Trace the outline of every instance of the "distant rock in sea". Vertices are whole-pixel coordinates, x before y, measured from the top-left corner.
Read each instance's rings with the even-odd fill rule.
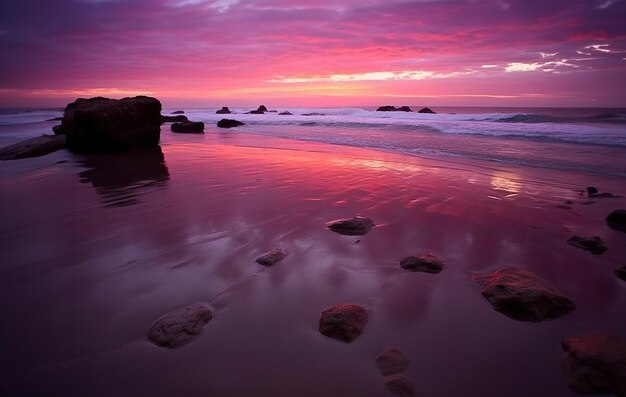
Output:
[[[185,121],[187,122],[175,123],[171,125],[171,131],[177,133],[204,133],[204,122],[197,122]]]
[[[287,111],[282,111],[284,112],[280,112],[279,115],[293,115],[291,112]]]
[[[179,110],[171,112],[171,114],[182,114],[186,113],[182,110]]]
[[[86,99],[78,99],[66,106],[61,126],[55,129],[55,133],[65,134],[67,140],[67,146],[71,151],[79,153],[94,152],[111,152],[158,145],[160,137],[161,115],[161,103],[155,98],[143,96],[118,100],[101,97]]]
[[[408,106],[404,106],[397,108],[395,106],[387,105],[385,106],[380,106],[376,111],[386,112],[393,111],[412,112],[411,108]]]
[[[264,105],[260,105],[257,110],[263,112],[267,112],[268,110]]]
[[[427,107],[421,109],[417,112],[419,113],[436,114],[433,110]]]
[[[328,228],[337,233],[345,235],[365,235],[371,228],[375,226],[374,222],[369,218],[357,216],[350,219],[342,219],[329,222],[327,225]]]
[[[606,333],[591,333],[582,336],[565,339],[562,343],[563,355],[561,361],[561,367],[563,375],[572,391],[582,394],[610,394],[622,397],[626,396],[626,341],[617,335]]]
[[[231,119],[222,119],[217,123],[217,127],[222,128],[231,128],[243,125],[245,125],[244,123],[237,120]]]
[[[204,327],[212,318],[212,312],[208,305],[201,303],[197,303],[181,309],[168,313],[160,318],[150,329],[147,336],[150,341],[159,346],[173,348],[183,345],[201,333]]]
[[[608,249],[600,237],[596,236],[587,236],[583,237],[579,236],[571,236],[566,242],[571,245],[591,252],[598,255],[603,253]]]
[[[231,114],[231,110],[230,112],[229,108],[224,106],[220,109],[216,111],[216,114]]]
[[[526,269],[518,267],[506,267],[487,274],[472,277],[481,287],[481,293],[491,304],[495,310],[513,319],[524,321],[538,322],[564,316],[575,309],[575,304],[552,284]]]
[[[319,321],[319,332],[323,335],[350,343],[360,336],[368,320],[369,316],[368,311],[361,306],[355,304],[346,303],[330,306],[322,311]]]
[[[163,123],[170,122],[179,122],[177,123],[185,122],[189,121],[187,117],[185,115],[169,116],[163,115],[162,114],[161,119]]]
[[[400,261],[400,266],[404,269],[412,271],[430,273],[434,274],[442,271],[444,263],[443,259],[439,257],[429,253],[418,257],[414,256],[406,257]]]
[[[63,135],[42,135],[42,136],[24,140],[8,146],[0,148],[0,160],[8,160],[25,158],[42,156],[53,152],[59,150],[66,148],[66,137]]]
[[[287,254],[283,249],[277,248],[258,257],[254,260],[259,264],[265,266],[271,266],[283,260],[287,255]]]

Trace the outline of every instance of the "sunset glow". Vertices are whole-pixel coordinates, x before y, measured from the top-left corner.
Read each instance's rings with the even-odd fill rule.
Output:
[[[78,97],[151,95],[161,99],[165,106],[252,106],[262,102],[277,106],[377,105],[382,104],[565,106],[626,106],[626,27],[626,0],[585,0],[534,2],[519,0],[424,0],[420,1],[284,0],[249,1],[245,0],[63,0],[55,2],[28,0],[3,4],[0,19],[0,107],[62,106]]]

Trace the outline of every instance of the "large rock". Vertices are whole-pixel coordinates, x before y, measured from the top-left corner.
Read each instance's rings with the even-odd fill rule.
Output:
[[[188,121],[186,122],[176,123],[172,124],[171,129],[172,132],[181,133],[204,133],[204,122],[194,122]]]
[[[223,107],[215,112],[217,113],[215,114],[230,114],[231,112],[228,107]]]
[[[585,237],[577,236],[571,236],[567,241],[567,243],[573,246],[590,251],[591,252],[598,255],[604,253],[607,249],[607,248],[601,238],[597,236],[589,236]]]
[[[409,362],[408,358],[403,351],[398,348],[389,348],[379,354],[376,359],[376,364],[377,368],[382,375],[385,376],[391,375],[405,371],[409,367]]]
[[[385,378],[384,383],[386,388],[389,392],[395,396],[402,397],[412,397],[416,396],[415,388],[412,382],[404,375],[395,375]]]
[[[172,348],[177,347],[186,343],[201,333],[206,323],[212,319],[212,313],[208,305],[201,303],[197,303],[169,313],[161,317],[150,329],[148,333],[148,339],[155,344],[159,346]]]
[[[74,152],[104,152],[117,151],[145,147],[152,147],[158,145],[160,137],[161,113],[161,103],[155,98],[142,96],[118,100],[100,97],[85,99],[78,99],[66,106],[61,126],[56,129],[55,133],[66,134],[68,148]]]
[[[59,150],[66,148],[66,137],[63,135],[42,135],[42,136],[24,140],[8,146],[0,148],[0,160],[7,160],[24,158],[41,156]]]
[[[609,226],[614,229],[619,231],[626,232],[626,210],[621,209],[612,212],[606,217],[606,221]]]
[[[411,271],[431,273],[433,274],[441,272],[443,267],[444,263],[443,259],[439,257],[429,253],[424,255],[418,256],[410,256],[405,258],[400,261],[400,266],[404,269]]]
[[[260,105],[257,110],[257,111],[262,112],[267,112],[268,110],[264,105]]]
[[[337,233],[345,235],[365,235],[371,228],[375,226],[374,222],[369,218],[357,216],[350,219],[342,219],[329,222],[327,225],[328,228]]]
[[[419,110],[418,113],[435,114],[437,113],[433,111],[433,110],[427,107],[426,107]]]
[[[391,111],[395,111],[412,112],[411,108],[408,106],[402,106],[397,108],[394,106],[387,105],[385,106],[381,106],[375,111],[381,111],[386,112]]]
[[[553,285],[527,269],[516,267],[505,267],[488,274],[475,276],[473,278],[481,287],[481,294],[490,302],[494,309],[516,320],[538,322],[556,318],[567,314],[575,309],[574,303]]]
[[[345,304],[337,304],[327,308],[322,311],[319,321],[319,332],[323,335],[350,343],[360,336],[368,320],[369,315],[367,309],[355,304],[343,303]]]
[[[277,248],[260,256],[254,260],[259,264],[265,266],[271,266],[283,260],[287,255],[285,251],[279,248]]]
[[[222,128],[231,128],[243,125],[245,125],[244,123],[237,120],[231,119],[222,119],[217,123],[217,127]]]
[[[614,394],[622,397],[626,396],[626,341],[616,335],[605,333],[591,333],[577,338],[569,338],[563,341],[562,346],[564,353],[561,360],[561,366],[563,374],[571,390],[577,393],[586,394]]]
[[[182,122],[187,122],[189,121],[187,117],[185,115],[181,115],[171,116],[162,115],[161,117],[162,123],[171,122],[179,123]]]

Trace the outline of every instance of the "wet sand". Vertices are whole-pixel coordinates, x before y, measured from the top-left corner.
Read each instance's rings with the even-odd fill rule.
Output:
[[[626,284],[612,273],[625,262],[626,234],[608,228],[603,218],[615,209],[626,208],[625,198],[588,200],[579,192],[591,184],[612,194],[626,195],[624,179],[476,162],[459,163],[336,146],[260,137],[208,127],[204,135],[173,135],[164,126],[161,150],[119,155],[77,156],[64,151],[39,158],[0,163],[0,204],[3,214],[0,226],[0,307],[3,321],[0,330],[0,396],[387,396],[375,363],[376,355],[392,345],[401,348],[412,362],[405,375],[414,382],[418,396],[572,396],[560,372],[561,340],[590,331],[608,331],[626,337]],[[507,265],[525,266],[554,284],[575,302],[577,310],[561,318],[540,323],[518,322],[493,310],[469,276]],[[195,302],[207,302],[214,310],[214,317],[197,338],[177,349],[158,348],[146,339],[147,330],[161,315]],[[356,302],[372,312],[363,334],[351,345],[325,337],[316,330],[319,312],[330,304]],[[377,226],[364,236],[343,236],[326,229],[325,222],[357,215],[371,217]],[[447,260],[440,274],[411,273],[399,268],[402,257],[430,252]],[[600,236],[610,249],[598,256],[565,243],[574,234]],[[256,257],[278,247],[289,252],[282,262],[267,268],[254,263]]]

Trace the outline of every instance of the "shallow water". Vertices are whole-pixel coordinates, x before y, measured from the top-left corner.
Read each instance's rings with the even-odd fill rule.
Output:
[[[1,226],[0,309],[5,324],[0,328],[0,394],[14,396],[50,395],[77,396],[250,396],[387,396],[373,361],[378,353],[391,345],[402,348],[412,361],[407,373],[422,396],[571,396],[559,369],[561,339],[598,329],[626,336],[626,284],[613,275],[626,253],[625,234],[608,228],[603,219],[611,210],[626,207],[626,199],[606,199],[587,206],[579,190],[594,183],[600,190],[625,195],[623,178],[465,161],[439,161],[384,152],[263,137],[209,127],[205,135],[173,135],[164,128],[161,150],[129,155],[76,156],[62,151],[44,157],[0,163],[0,207],[5,209]],[[468,276],[506,265],[526,266],[547,279],[572,298],[578,309],[565,317],[537,324],[515,321],[493,310]],[[151,324],[162,314],[197,301],[210,303],[216,315],[195,340],[175,351],[156,347],[144,338]],[[366,306],[372,313],[363,335],[350,345],[327,338],[316,332],[319,314],[327,305],[349,301]],[[430,251],[445,258],[448,264],[440,274],[407,273],[398,266],[401,257]],[[364,236],[340,236],[324,227],[329,220],[357,215],[370,216],[378,226]],[[600,235],[610,249],[599,257],[565,244],[571,234]],[[288,258],[271,268],[259,267],[253,258],[276,247],[287,249]],[[572,199],[571,210],[557,207]]]

